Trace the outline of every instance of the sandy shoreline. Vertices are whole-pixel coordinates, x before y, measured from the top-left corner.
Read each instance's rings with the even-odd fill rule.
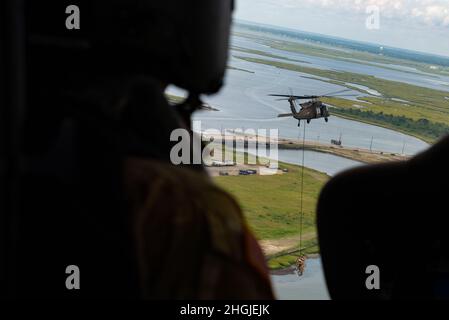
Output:
[[[260,143],[266,143],[268,148],[270,144],[277,144],[279,149],[301,150],[302,149],[331,154],[356,161],[368,164],[395,161],[404,161],[410,159],[410,156],[393,153],[377,151],[362,148],[343,146],[338,146],[320,142],[306,140],[303,146],[303,141],[296,139],[283,138],[275,139],[271,139],[258,136],[263,141],[257,141]],[[245,134],[238,132],[227,132],[232,135],[217,135],[202,133],[203,139],[208,140],[212,138],[216,141],[220,141],[223,143],[227,141],[240,141],[245,148],[248,142],[256,143],[254,142],[258,140],[257,136]]]
[[[296,270],[295,272],[296,269],[294,265],[287,266],[289,267],[278,269],[273,269],[269,271],[271,275],[282,275],[295,274]],[[308,254],[307,257],[307,259],[318,259],[319,258],[319,254]],[[306,259],[306,262],[307,264],[307,260]]]

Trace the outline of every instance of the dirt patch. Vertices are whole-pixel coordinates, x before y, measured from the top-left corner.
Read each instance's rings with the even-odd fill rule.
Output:
[[[259,242],[265,255],[269,256],[292,249],[298,246],[300,239],[300,235],[278,239],[260,240]],[[303,241],[313,239],[317,235],[313,232],[303,234],[302,239]]]

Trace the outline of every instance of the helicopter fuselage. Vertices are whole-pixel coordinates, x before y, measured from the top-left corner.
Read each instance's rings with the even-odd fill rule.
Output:
[[[327,105],[323,104],[320,100],[314,100],[299,104],[300,110],[296,112],[296,109],[294,101],[290,101],[290,105],[292,112],[294,118],[300,120],[308,120],[320,118],[325,118],[327,119],[330,115]]]
[[[284,100],[288,100],[291,109],[291,113],[279,114],[278,117],[292,117],[298,120],[298,126],[300,126],[301,120],[306,120],[308,124],[313,119],[324,118],[327,123],[329,118],[330,114],[328,106],[321,102],[320,98],[326,98],[333,97],[337,97],[348,96],[348,94],[342,95],[344,93],[352,89],[344,89],[336,92],[330,93],[323,95],[303,95],[299,96],[293,94],[290,89],[290,95],[278,94],[269,94],[269,96],[280,97],[277,101]],[[296,100],[309,100],[306,102],[299,104],[300,108],[297,112],[296,105],[297,107]]]

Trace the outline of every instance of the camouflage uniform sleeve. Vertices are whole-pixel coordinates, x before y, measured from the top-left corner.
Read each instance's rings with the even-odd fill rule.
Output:
[[[130,208],[134,215],[135,227],[135,238],[143,293],[146,298],[177,299],[272,299],[273,295],[264,257],[257,242],[247,227],[240,209],[234,199],[217,187],[205,176],[184,168],[179,168],[146,160],[130,159],[126,165],[125,179]]]

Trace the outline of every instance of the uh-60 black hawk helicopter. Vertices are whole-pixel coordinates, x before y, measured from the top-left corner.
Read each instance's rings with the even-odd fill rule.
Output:
[[[279,114],[278,117],[292,117],[298,120],[298,126],[300,126],[301,120],[306,120],[308,124],[313,119],[324,118],[327,123],[330,113],[327,105],[325,105],[319,98],[328,97],[338,97],[357,96],[355,95],[341,94],[352,90],[348,89],[343,90],[323,95],[298,96],[291,93],[290,95],[272,94],[268,96],[282,97],[282,99],[278,99],[278,101],[288,100],[290,104],[291,113]],[[311,100],[306,102],[299,104],[301,110],[297,111],[296,104],[296,100]]]

